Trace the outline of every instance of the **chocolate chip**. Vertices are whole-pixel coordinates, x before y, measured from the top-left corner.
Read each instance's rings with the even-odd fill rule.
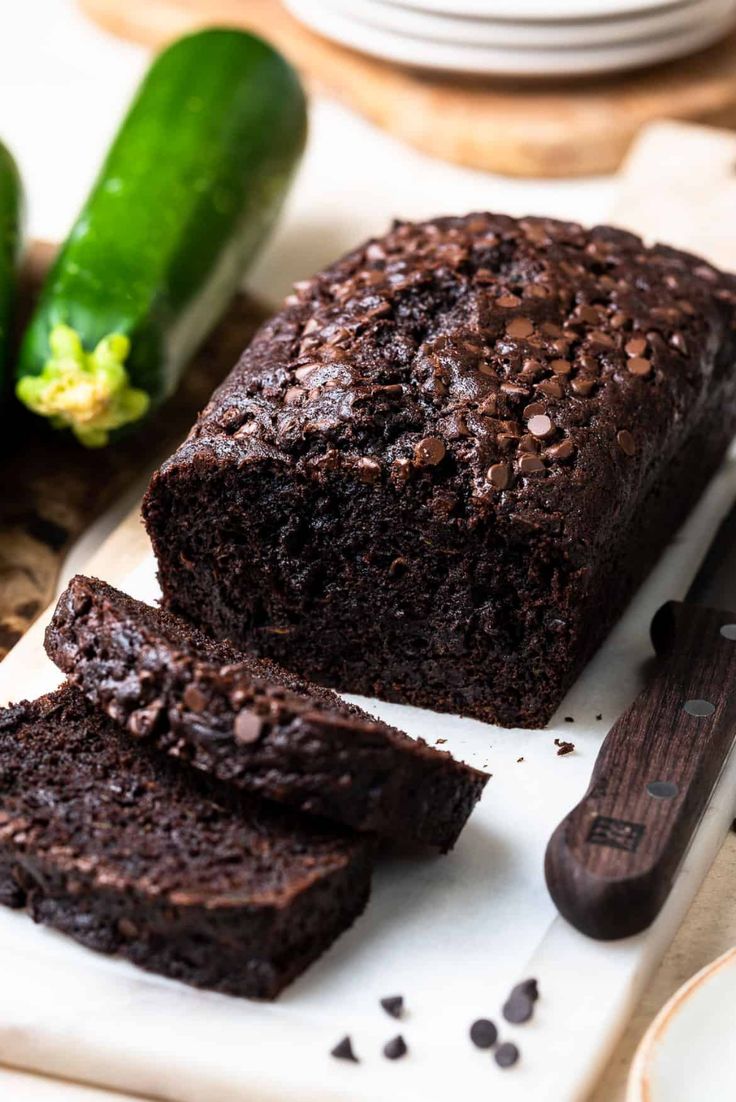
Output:
[[[578,376],[571,381],[571,389],[577,396],[586,397],[597,387],[597,381],[583,376]]]
[[[515,1024],[520,1024],[529,1020],[533,1013],[533,1003],[529,996],[519,991],[513,991],[502,1008],[503,1017],[509,1022]]]
[[[629,340],[625,346],[625,351],[628,357],[640,357],[646,352],[648,343],[645,337],[636,337]]]
[[[610,326],[616,330],[623,328],[627,325],[629,318],[624,312],[619,311],[612,316],[610,320]]]
[[[525,453],[519,461],[519,466],[521,473],[527,475],[537,473],[545,469],[545,465],[542,459],[536,455],[529,453]]]
[[[527,452],[538,453],[539,449],[539,441],[532,433],[526,433],[519,439],[518,446],[519,451]]]
[[[506,326],[506,333],[510,338],[523,339],[532,335],[534,331],[534,325],[530,320],[522,316],[519,316],[512,319]]]
[[[297,386],[287,388],[284,397],[284,404],[288,405],[296,403],[305,393],[304,389]]]
[[[671,335],[669,342],[671,346],[684,355],[687,355],[688,347],[686,339],[682,332],[678,331]]]
[[[514,986],[510,995],[523,994],[534,1002],[539,999],[538,981],[534,978],[529,978]]]
[[[117,930],[122,937],[127,940],[131,940],[137,937],[139,933],[139,929],[131,920],[126,917],[121,917],[117,922]]]
[[[529,393],[528,388],[517,383],[509,382],[505,382],[501,384],[500,389],[503,393],[513,397],[526,397]]]
[[[406,1043],[401,1035],[397,1035],[386,1043],[383,1049],[383,1053],[386,1058],[392,1060],[398,1059],[404,1056],[408,1051]]]
[[[402,483],[407,481],[411,474],[412,466],[410,460],[405,458],[400,458],[393,461],[391,468],[391,478],[394,483]]]
[[[599,324],[600,320],[599,310],[592,306],[583,304],[576,307],[574,314],[575,318],[588,324],[595,325]]]
[[[550,367],[553,372],[558,375],[566,375],[570,373],[572,369],[572,365],[569,360],[559,358],[551,360]]]
[[[489,468],[486,476],[488,481],[492,484],[495,489],[503,490],[508,487],[510,480],[510,469],[506,463],[496,463]]]
[[[236,741],[247,745],[256,743],[261,738],[263,731],[263,725],[261,719],[251,711],[243,710],[235,718],[233,730]]]
[[[636,451],[636,445],[632,435],[628,430],[624,429],[619,431],[618,432],[616,438],[618,445],[625,454],[630,457],[634,455]]]
[[[636,356],[628,360],[627,367],[628,371],[633,374],[639,376],[646,376],[650,374],[652,369],[652,365],[651,361],[645,358]]]
[[[163,703],[160,699],[156,699],[150,703],[132,712],[127,721],[128,728],[134,736],[143,738],[149,736],[153,731],[159,718],[163,711]]]
[[[496,299],[496,305],[502,308],[512,308],[519,305],[522,300],[516,295],[510,293],[502,295]]]
[[[544,380],[537,385],[537,390],[544,394],[545,396],[553,398],[562,398],[564,392],[561,382],[555,378]]]
[[[393,560],[389,567],[388,572],[390,576],[398,579],[406,573],[407,565],[407,560],[399,556]]]
[[[605,348],[611,349],[616,347],[616,343],[613,337],[602,331],[597,330],[589,332],[589,341]]]
[[[336,1058],[353,1062],[358,1063],[359,1061],[353,1050],[352,1043],[350,1036],[346,1035],[331,1051],[331,1055]]]
[[[498,1032],[494,1023],[488,1019],[481,1018],[473,1022],[470,1028],[469,1035],[472,1042],[475,1046],[481,1049],[487,1049],[492,1047],[496,1042],[498,1036]]]
[[[553,338],[559,338],[563,336],[563,330],[558,324],[551,322],[544,322],[541,327],[543,333]]]
[[[545,410],[545,406],[543,402],[539,401],[535,401],[528,404],[523,411],[523,417],[527,420],[538,414],[543,414]]]
[[[510,1042],[505,1042],[499,1046],[494,1055],[494,1058],[498,1066],[505,1069],[514,1065],[518,1060],[520,1055],[517,1046]]]
[[[416,463],[421,466],[433,466],[439,464],[446,454],[446,450],[444,442],[438,437],[429,436],[422,439],[415,445],[414,454]]]
[[[543,370],[543,365],[539,360],[532,358],[528,358],[523,361],[522,368],[522,374],[531,375],[537,374]]]
[[[381,471],[381,464],[376,460],[369,457],[360,457],[357,466],[358,476],[361,482],[368,484],[374,484],[379,480]]]
[[[536,414],[528,420],[528,429],[534,436],[542,439],[550,435],[554,430],[554,426],[550,418],[544,414]]]
[[[397,1019],[402,1018],[404,1007],[404,1000],[402,995],[386,997],[380,999],[380,1005],[392,1018]]]
[[[560,357],[565,357],[569,350],[570,340],[561,338],[552,342],[551,347],[552,352],[556,353]]]
[[[570,458],[575,453],[575,447],[571,440],[566,439],[557,444],[546,449],[544,453],[545,458],[549,459],[555,462],[563,461]]]
[[[205,708],[207,703],[207,699],[199,687],[193,684],[189,684],[185,689],[183,695],[183,702],[188,709],[196,713],[201,713]]]

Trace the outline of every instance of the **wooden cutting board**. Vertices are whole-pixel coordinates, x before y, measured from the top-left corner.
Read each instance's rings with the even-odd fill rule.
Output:
[[[5,405],[0,444],[0,659],[53,598],[62,564],[70,548],[90,524],[129,489],[144,479],[186,434],[197,413],[221,379],[230,370],[264,316],[264,309],[242,294],[236,298],[222,323],[194,360],[177,392],[140,432],[107,449],[92,451],[82,448],[66,434],[51,431],[40,418],[28,414],[14,402]],[[29,249],[23,278],[21,315],[27,316],[54,251],[51,245],[36,243]]]
[[[197,27],[215,24],[241,26],[263,34],[288,55],[307,79],[400,138],[431,154],[472,167],[517,176],[562,177],[615,171],[640,127],[657,118],[673,118],[736,127],[736,33],[723,42],[693,56],[636,73],[552,82],[462,78],[389,65],[334,44],[305,29],[275,0],[79,0],[86,14],[114,33],[155,47]]]

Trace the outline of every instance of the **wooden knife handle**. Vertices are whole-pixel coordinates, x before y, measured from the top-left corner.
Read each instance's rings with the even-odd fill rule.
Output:
[[[736,737],[736,615],[672,601],[661,608],[652,622],[652,639],[659,658],[654,679],[613,726],[601,747],[587,792],[579,804],[557,827],[546,849],[545,872],[549,891],[561,914],[583,933],[601,940],[630,936],[649,926],[661,909]]]

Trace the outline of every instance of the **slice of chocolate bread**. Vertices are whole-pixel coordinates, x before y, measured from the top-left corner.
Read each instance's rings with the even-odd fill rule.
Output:
[[[76,576],[61,597],[46,636],[47,653],[87,697],[132,734],[236,786],[363,830],[447,849],[453,845],[488,780],[488,776],[374,718],[327,690],[299,679],[273,663],[240,655],[225,644],[217,644],[170,613],[149,607],[98,580]]]
[[[701,493],[736,432],[736,279],[691,256],[643,241],[621,230],[482,213],[396,226],[298,286],[283,310],[261,330],[174,456],[154,475],[143,507],[167,607],[211,633],[337,689],[467,715],[512,727],[544,725]]]
[[[250,798],[231,799],[231,793],[132,741],[69,684],[53,694],[0,711],[0,903],[27,908],[34,920],[54,927],[93,949],[120,955],[149,970],[198,986],[258,998],[271,998],[315,960],[362,911],[368,898],[371,861],[369,841]]]

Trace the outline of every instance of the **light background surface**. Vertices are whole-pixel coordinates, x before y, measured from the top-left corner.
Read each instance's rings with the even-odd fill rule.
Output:
[[[381,232],[392,217],[415,217],[485,208],[516,214],[540,213],[592,223],[605,218],[616,185],[609,180],[545,181],[510,181],[433,161],[403,146],[335,104],[321,100],[313,104],[310,144],[301,174],[277,234],[248,278],[248,287],[275,304],[294,280],[310,273],[371,232]],[[100,156],[147,62],[146,52],[116,41],[85,23],[68,0],[17,0],[0,8],[0,134],[17,156],[28,190],[28,231],[33,236],[57,240],[65,235],[99,163]],[[721,949],[723,938],[736,937],[731,917],[707,905],[696,921],[696,931],[683,948],[681,934],[651,996],[661,1002],[679,973],[684,977]],[[62,1087],[35,1077],[0,1072],[0,1097],[19,1102],[100,1102],[121,1096],[76,1087]],[[734,846],[729,846],[710,876],[711,892],[722,892],[734,863]],[[617,1058],[596,1102],[617,1099],[623,1055]],[[645,1003],[640,1016],[650,1013]]]

